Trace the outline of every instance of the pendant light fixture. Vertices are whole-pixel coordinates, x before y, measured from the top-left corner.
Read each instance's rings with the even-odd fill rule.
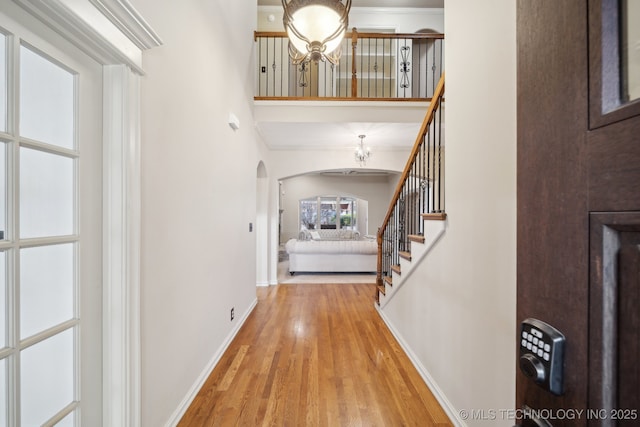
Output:
[[[340,45],[348,26],[348,16],[351,5],[351,0],[334,0],[282,0],[284,10],[283,23],[289,39],[289,54],[294,64],[311,61],[315,62],[328,60],[332,63],[337,65],[341,55],[341,49]]]
[[[355,152],[355,160],[359,163],[361,167],[366,165],[366,161],[370,158],[371,152],[369,147],[365,148],[363,144],[363,141],[366,135],[359,135],[360,141],[359,146],[356,147]]]

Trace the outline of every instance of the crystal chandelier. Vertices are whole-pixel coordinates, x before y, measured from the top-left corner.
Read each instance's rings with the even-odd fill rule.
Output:
[[[370,158],[371,154],[370,148],[368,146],[365,150],[363,143],[363,141],[366,135],[359,135],[360,141],[359,146],[356,147],[355,154],[355,160],[359,163],[361,167],[366,165],[366,161]]]
[[[341,0],[282,0],[284,10],[283,21],[289,40],[289,55],[295,65],[312,60],[316,62],[328,60],[332,63],[337,65],[341,55],[341,49],[340,45],[348,26],[348,16],[351,5],[351,0],[346,0],[344,5]]]

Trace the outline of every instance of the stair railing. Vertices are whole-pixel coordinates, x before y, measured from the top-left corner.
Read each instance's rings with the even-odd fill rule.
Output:
[[[342,57],[336,66],[328,62],[303,62],[296,65],[291,62],[288,53],[288,39],[285,32],[254,32],[257,71],[255,86],[255,100],[325,100],[430,101],[443,68],[444,54],[444,34],[434,33],[378,33],[358,32],[355,28],[346,34],[341,44]]]
[[[384,278],[390,276],[393,267],[400,264],[400,252],[409,251],[410,240],[418,236],[424,236],[424,214],[441,215],[445,213],[445,205],[443,159],[444,150],[443,141],[443,132],[444,72],[442,74],[406,165],[397,186],[386,215],[377,235],[378,250],[377,285],[382,287]]]

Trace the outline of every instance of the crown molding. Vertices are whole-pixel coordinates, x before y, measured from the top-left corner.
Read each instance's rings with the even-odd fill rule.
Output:
[[[91,3],[99,10],[137,46],[143,50],[147,50],[162,45],[162,41],[152,28],[134,8],[127,0],[90,0]]]
[[[125,0],[48,0],[12,0],[16,3],[74,44],[84,52],[103,65],[126,64],[138,74],[143,74],[142,59],[142,51],[160,45],[162,41],[135,9]]]

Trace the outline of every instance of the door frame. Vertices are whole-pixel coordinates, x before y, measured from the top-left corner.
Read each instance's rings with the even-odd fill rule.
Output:
[[[142,52],[162,44],[159,37],[127,0],[105,0],[84,3],[80,6],[59,0],[12,0],[28,12],[62,35],[103,66],[103,309],[103,426],[139,426],[141,422],[140,311],[140,242],[141,220],[140,112],[140,77],[143,73]]]

